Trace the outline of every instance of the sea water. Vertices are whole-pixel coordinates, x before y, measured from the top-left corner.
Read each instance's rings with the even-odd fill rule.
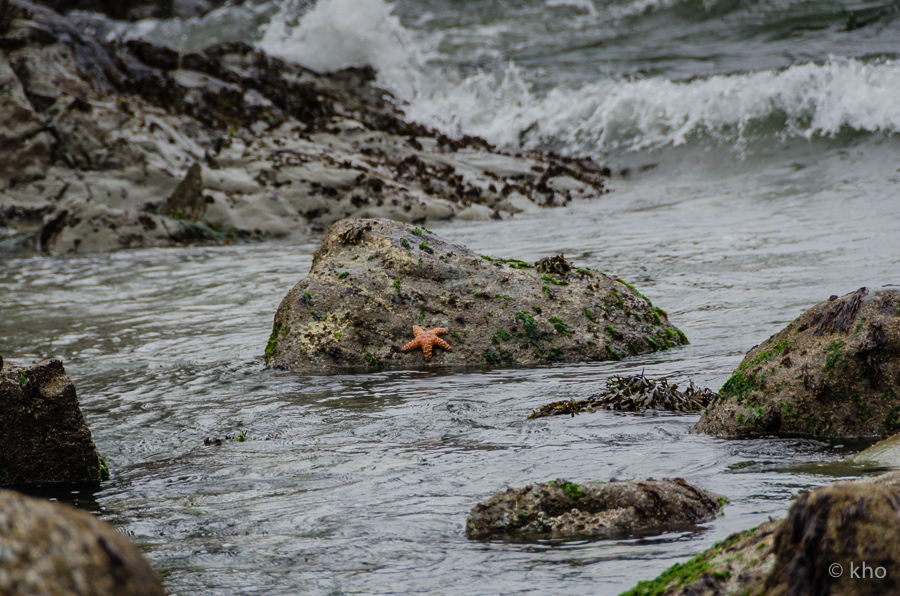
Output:
[[[262,355],[277,305],[290,287],[305,276],[320,238],[233,246],[129,251],[103,255],[7,258],[0,263],[0,349],[9,361],[61,356],[78,388],[82,409],[113,476],[99,491],[52,496],[77,503],[116,525],[146,551],[172,594],[617,594],[741,530],[783,515],[798,492],[876,470],[844,465],[841,459],[858,448],[791,439],[731,441],[687,434],[698,415],[605,412],[527,421],[530,410],[550,401],[582,398],[602,388],[610,375],[639,373],[718,389],[749,350],[819,301],[869,285],[900,283],[900,62],[900,15],[892,3],[704,0],[552,0],[480,1],[287,0],[225,7],[199,19],[118,24],[117,35],[144,37],[189,51],[217,41],[252,39],[267,51],[319,70],[371,63],[411,117],[452,134],[477,134],[511,151],[545,148],[611,165],[610,193],[588,201],[492,222],[429,224],[433,231],[480,252],[531,260],[563,252],[570,261],[618,275],[650,297],[690,339],[691,345],[616,362],[506,369],[301,376],[265,372]],[[530,545],[470,542],[463,535],[467,512],[500,489],[560,478],[579,482],[612,479],[680,477],[731,499],[720,517],[697,530],[631,540]],[[204,438],[227,438],[221,446],[204,445]]]

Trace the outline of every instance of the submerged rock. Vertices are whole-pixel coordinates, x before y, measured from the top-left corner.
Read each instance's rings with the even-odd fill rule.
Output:
[[[679,391],[677,384],[669,385],[666,379],[658,380],[649,379],[643,373],[628,377],[614,376],[607,379],[606,389],[583,400],[571,400],[554,402],[542,406],[527,418],[532,419],[549,416],[593,412],[599,409],[637,412],[649,409],[683,412],[698,412],[708,405],[717,395],[708,389],[697,389],[692,381],[684,391]]]
[[[296,372],[434,366],[461,367],[611,360],[688,343],[684,335],[668,322],[666,314],[625,282],[587,268],[574,268],[566,274],[542,274],[523,261],[480,255],[460,245],[449,242],[420,227],[382,219],[344,220],[333,225],[315,254],[310,274],[290,291],[279,306],[266,353],[266,365]],[[430,361],[424,358],[423,350],[401,351],[412,338],[414,324],[426,330],[441,328],[449,330],[441,336],[453,351],[435,346]]]
[[[896,516],[900,506],[900,472],[893,472],[870,480],[837,483],[802,495],[796,500],[785,521],[767,523],[731,537],[688,562],[674,566],[652,581],[642,582],[626,594],[630,596],[708,596],[729,594],[787,596],[828,594],[832,596],[858,596],[896,594],[900,585],[895,573],[900,566],[900,525]]]
[[[882,288],[863,288],[839,298],[835,296],[805,312],[786,328],[750,351],[691,432],[725,436],[804,436],[830,440],[882,438],[900,430],[900,288],[886,286]]]
[[[0,375],[0,428],[4,429],[0,437],[0,485],[15,485],[39,483],[66,483],[99,482],[107,472],[92,440],[90,432],[80,410],[74,385],[65,373],[62,362],[56,359],[50,359],[30,366],[22,367],[8,361],[2,364]]]
[[[387,92],[375,87],[375,71],[356,67],[324,75],[269,56],[244,43],[223,44],[186,55],[139,40],[105,43],[78,29],[75,21],[23,0],[4,0],[0,60],[0,249],[29,246],[54,254],[253,238],[281,237],[318,231],[345,217],[384,217],[407,222],[497,218],[603,194],[609,170],[591,161],[546,153],[504,154],[478,138],[451,139],[427,127],[406,121],[401,107]]]
[[[593,539],[613,539],[644,536],[693,529],[699,524],[712,520],[726,500],[699,489],[679,478],[675,479],[598,483],[577,484],[561,480],[507,490],[474,507],[467,520],[466,533],[469,539],[505,538],[519,541]]]
[[[0,594],[96,596],[160,596],[164,594],[160,578],[137,548],[112,527],[88,513],[69,506],[28,497],[12,491],[0,489]]]

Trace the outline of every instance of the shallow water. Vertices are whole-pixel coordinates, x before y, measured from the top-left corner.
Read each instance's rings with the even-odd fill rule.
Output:
[[[0,348],[10,361],[61,356],[78,389],[83,411],[113,475],[98,492],[56,493],[114,523],[147,551],[171,594],[616,594],[736,532],[783,514],[799,491],[873,471],[840,463],[851,448],[798,440],[727,441],[687,434],[697,415],[599,413],[525,421],[532,409],[550,401],[584,397],[605,386],[608,375],[639,373],[718,389],[749,350],[817,302],[869,285],[900,283],[900,112],[899,13],[893,3],[699,0],[614,0],[423,1],[343,0],[285,0],[228,6],[200,20],[120,24],[115,34],[141,36],[192,51],[215,41],[257,39],[264,49],[315,67],[373,63],[383,84],[405,101],[411,116],[448,131],[476,134],[512,148],[537,147],[593,157],[614,167],[613,192],[596,200],[498,222],[429,224],[432,230],[482,253],[533,260],[553,254],[620,276],[651,298],[692,341],[688,346],[619,362],[471,371],[400,372],[302,377],[265,372],[262,355],[279,301],[308,271],[319,237],[300,242],[139,251],[60,258],[4,257],[0,264]],[[479,501],[504,488],[560,478],[576,481],[678,476],[731,499],[721,516],[698,531],[625,541],[527,545],[468,542],[463,534],[466,514]],[[246,440],[205,447],[204,439],[242,434]]]
[[[612,180],[613,193],[596,200],[498,222],[428,225],[436,232],[484,253],[530,260],[562,252],[573,262],[619,275],[650,297],[691,340],[688,346],[618,362],[470,371],[400,372],[326,376],[277,375],[263,370],[262,354],[280,298],[307,273],[317,241],[139,251],[60,258],[9,258],[0,263],[0,345],[6,360],[63,357],[99,449],[109,462],[113,478],[94,494],[79,494],[77,500],[129,534],[149,555],[171,594],[616,594],[732,534],[784,513],[798,491],[873,471],[839,464],[849,449],[800,440],[727,441],[687,434],[697,415],[600,413],[525,421],[532,409],[550,401],[584,397],[602,388],[608,375],[641,372],[718,389],[750,347],[770,336],[814,303],[865,285],[897,282],[900,211],[896,207],[897,173],[874,159],[863,139],[853,147],[798,147],[786,163],[741,161],[684,151],[642,158],[662,164],[641,174]],[[697,531],[624,541],[531,545],[469,542],[464,536],[465,515],[479,501],[506,487],[560,478],[576,481],[678,476],[731,499],[722,516]],[[235,437],[243,432],[247,440],[204,447],[204,437]]]

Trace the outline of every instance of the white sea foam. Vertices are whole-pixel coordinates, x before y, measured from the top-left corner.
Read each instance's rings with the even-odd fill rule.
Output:
[[[847,131],[900,134],[900,61],[868,63],[852,59],[831,58],[822,64],[799,64],[783,70],[716,76],[678,83],[660,77],[635,80],[603,78],[576,89],[556,88],[537,95],[514,63],[467,77],[430,68],[424,57],[427,44],[402,25],[385,0],[321,0],[292,27],[290,15],[298,15],[296,0],[286,0],[281,17],[272,20],[260,45],[264,50],[319,70],[331,70],[352,65],[371,64],[379,70],[379,82],[408,102],[407,116],[453,134],[476,134],[503,146],[549,146],[575,153],[597,153],[681,145],[693,141],[716,140],[740,145],[758,138],[834,136]]]

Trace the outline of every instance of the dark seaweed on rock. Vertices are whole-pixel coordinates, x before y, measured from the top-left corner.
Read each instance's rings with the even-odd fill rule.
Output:
[[[555,402],[542,406],[531,414],[528,419],[559,415],[593,412],[599,409],[629,411],[635,412],[649,409],[685,412],[697,412],[708,406],[717,395],[708,388],[697,389],[691,380],[686,391],[680,391],[676,384],[669,385],[666,379],[658,380],[649,379],[643,373],[629,377],[615,376],[608,379],[606,389],[583,400],[578,401],[572,400]]]

